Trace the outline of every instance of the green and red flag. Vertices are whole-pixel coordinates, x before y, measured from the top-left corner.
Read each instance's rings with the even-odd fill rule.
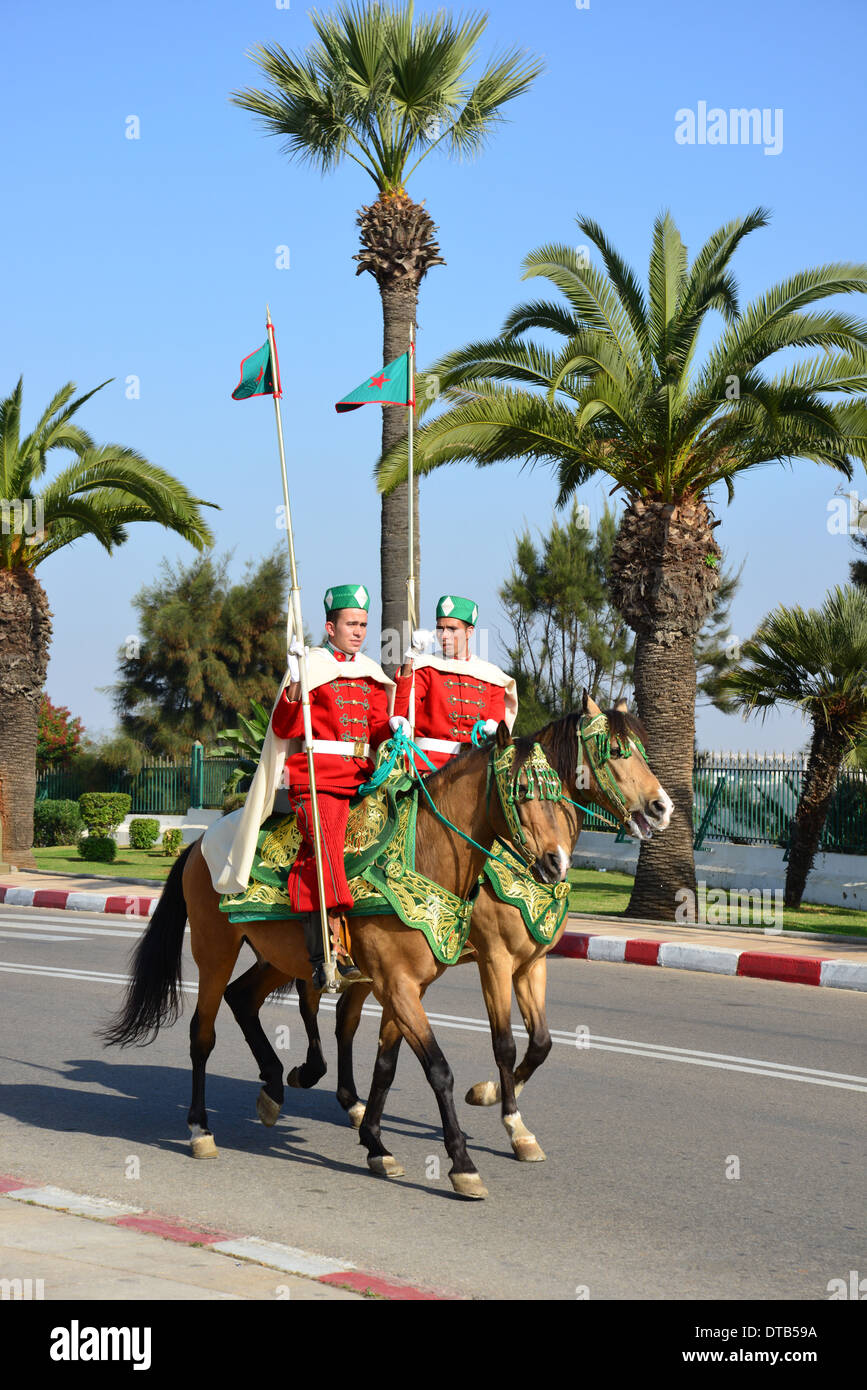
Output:
[[[356,409],[367,403],[408,406],[415,405],[410,386],[409,352],[406,352],[371,377],[366,378],[364,382],[335,405],[335,409],[339,413]]]
[[[269,395],[282,397],[279,369],[279,364],[276,360],[276,344],[273,363],[269,340],[264,345],[243,359],[240,365],[241,378],[238,385],[232,393],[232,400],[242,400],[254,396]],[[276,372],[273,370],[276,361]]]

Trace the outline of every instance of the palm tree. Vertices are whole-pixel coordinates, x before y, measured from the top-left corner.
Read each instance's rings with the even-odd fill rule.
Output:
[[[829,592],[821,609],[778,608],[764,618],[753,638],[743,646],[741,667],[730,674],[725,683],[739,706],[749,713],[761,710],[763,717],[774,705],[787,704],[801,709],[814,725],[807,769],[792,828],[784,898],[786,907],[798,907],[821,837],[839,771],[856,742],[867,734],[867,594],[859,587],[849,586]]]
[[[383,313],[383,362],[389,363],[408,349],[410,325],[415,325],[419,285],[432,265],[442,264],[433,221],[423,206],[410,199],[405,188],[420,163],[440,145],[455,157],[478,154],[506,103],[526,91],[543,66],[515,49],[490,62],[473,85],[467,78],[488,16],[473,16],[455,23],[444,11],[415,21],[412,1],[392,7],[383,4],[339,5],[333,15],[311,14],[318,41],[302,56],[291,56],[277,44],[256,47],[250,54],[271,82],[271,91],[248,89],[233,94],[232,101],[257,115],[268,134],[285,136],[284,153],[330,174],[345,158],[354,162],[375,182],[378,196],[357,218],[362,234],[357,273],[368,272],[378,281]],[[381,564],[383,655],[391,670],[389,634],[402,632],[407,601],[408,495],[405,483],[381,501]],[[383,452],[407,435],[407,411],[399,407],[383,407]],[[415,575],[419,575],[418,489],[414,495]]]
[[[0,854],[20,867],[36,867],[31,853],[35,791],[38,715],[45,678],[52,627],[47,597],[35,573],[38,566],[58,551],[85,536],[93,536],[110,553],[127,539],[126,524],[136,521],[156,522],[182,536],[199,549],[212,543],[212,536],[200,513],[203,500],[192,497],[183,484],[132,449],[116,444],[97,445],[72,417],[106,382],[74,400],[75,383],[67,383],[54,395],[30,435],[20,438],[23,382],[20,378],[14,391],[0,405],[0,654]],[[46,471],[49,453],[58,449],[71,450],[76,458],[40,492],[36,490]]]
[[[525,259],[525,278],[544,275],[562,293],[565,303],[543,300],[519,306],[507,317],[502,337],[471,344],[450,354],[433,368],[449,407],[418,432],[418,473],[465,459],[481,466],[509,460],[552,463],[558,472],[560,504],[596,473],[608,474],[626,501],[609,570],[611,599],[636,634],[635,687],[638,710],[649,731],[648,756],[677,808],[665,835],[642,845],[629,913],[671,920],[679,887],[695,889],[692,814],[696,641],[720,582],[720,552],[707,493],[721,482],[731,498],[736,475],[764,464],[808,457],[851,477],[850,455],[867,458],[867,326],[840,311],[812,312],[811,305],[830,296],[867,289],[867,265],[834,264],[804,271],[777,284],[741,311],[729,262],[743,238],[769,221],[761,208],[716,230],[691,263],[677,227],[668,212],[654,221],[647,293],[595,221],[578,218],[580,233],[596,248],[601,266],[592,265],[585,246],[546,245]],[[405,448],[399,446],[380,461],[380,487],[386,492],[406,476]],[[726,326],[699,366],[695,363],[699,333],[712,310],[721,312]],[[820,350],[770,378],[761,371],[765,360],[786,349],[806,347]],[[524,338],[534,328],[554,334],[554,346]],[[855,400],[827,404],[825,393],[860,393]]]

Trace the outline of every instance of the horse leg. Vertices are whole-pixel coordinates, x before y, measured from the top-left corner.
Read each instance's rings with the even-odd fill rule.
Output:
[[[192,1097],[188,1117],[193,1158],[217,1158],[218,1151],[208,1124],[205,1106],[205,1082],[206,1064],[216,1040],[214,1023],[223,995],[238,957],[241,942],[221,920],[222,934],[213,931],[205,941],[199,940],[196,926],[191,915],[191,943],[199,974],[199,984],[197,1006],[190,1025],[190,1053],[193,1076]]]
[[[308,1049],[305,1061],[300,1067],[295,1066],[287,1076],[287,1084],[294,1088],[313,1088],[327,1071],[327,1064],[324,1057],[318,1023],[318,1013],[321,996],[321,991],[316,990],[312,983],[299,978],[296,982],[301,1017],[304,1024],[308,1040]]]
[[[525,968],[516,973],[513,982],[516,997],[529,1038],[527,1050],[515,1073],[517,1093],[549,1055],[553,1045],[547,1022],[545,1002],[546,998],[547,954],[542,954]]]
[[[359,1133],[361,1143],[366,1143],[371,1154],[371,1138],[381,1146],[378,1129],[386,1092],[393,1078],[398,1046],[394,1041],[394,1025],[406,1039],[423,1067],[428,1081],[435,1094],[441,1118],[445,1146],[452,1162],[449,1177],[455,1192],[465,1197],[479,1199],[489,1195],[467,1150],[466,1137],[461,1130],[454,1105],[453,1074],[432,1030],[420,1001],[428,982],[404,976],[392,992],[385,991],[383,1001],[383,1022],[388,1017],[390,1031],[380,1041],[380,1050],[371,1093]],[[383,1062],[382,1074],[378,1071],[381,1058]]]
[[[500,1077],[500,1085],[496,1089],[489,1082],[468,1092],[466,1099],[471,1104],[486,1103],[490,1091],[498,1091],[501,1102],[501,1117],[509,1136],[515,1156],[522,1161],[543,1161],[546,1155],[524,1124],[516,1103],[516,1047],[511,1024],[512,958],[502,950],[494,953],[480,953],[479,966],[482,988],[491,1029],[493,1050]]]
[[[359,983],[344,991],[339,997],[336,1012],[336,1034],[338,1053],[338,1073],[337,1100],[346,1112],[354,1128],[359,1128],[365,1111],[365,1103],[360,1100],[355,1085],[353,1067],[353,1042],[360,1022],[363,1004],[373,988],[370,984]]]
[[[371,1171],[381,1176],[392,1177],[402,1176],[405,1170],[383,1145],[381,1137],[381,1120],[386,1098],[394,1077],[398,1055],[403,1036],[389,1008],[384,1006],[380,1027],[378,1051],[368,1101],[359,1125],[359,1142],[368,1148],[368,1165]]]
[[[291,982],[291,978],[265,961],[257,961],[249,970],[228,985],[224,997],[241,1029],[259,1067],[259,1077],[263,1084],[256,1101],[257,1116],[267,1126],[273,1126],[279,1116],[284,1100],[283,1067],[262,1026],[259,1013],[266,998],[274,990]]]

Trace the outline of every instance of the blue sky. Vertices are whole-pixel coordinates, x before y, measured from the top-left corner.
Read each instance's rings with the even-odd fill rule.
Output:
[[[228,95],[260,80],[246,50],[270,40],[301,51],[314,32],[303,5],[215,0],[128,6],[90,0],[82,7],[49,1],[6,11],[0,113],[7,193],[0,242],[4,271],[0,316],[0,394],[7,395],[23,372],[27,429],[60,384],[73,379],[82,390],[114,378],[81,412],[92,436],[134,446],[222,510],[209,513],[219,551],[233,550],[233,574],[284,539],[274,523],[281,497],[271,402],[232,402],[239,360],[263,341],[266,300],[277,328],[284,387],[283,412],[305,616],[317,634],[327,585],[357,579],[379,588],[379,501],[371,480],[381,425],[376,407],[338,417],[332,403],[380,365],[381,315],[376,283],[355,273],[356,211],[375,197],[374,184],[349,163],[327,178],[288,160]],[[515,45],[545,58],[546,70],[471,165],[431,155],[408,187],[434,217],[446,266],[433,268],[421,288],[418,366],[474,338],[497,332],[509,309],[543,287],[520,279],[522,257],[546,241],[580,244],[575,215],[593,216],[644,279],[654,215],[669,207],[692,254],[720,224],[763,203],[773,212],[771,226],[750,236],[733,261],[743,303],[804,266],[864,258],[863,77],[865,10],[859,0],[784,0],[705,6],[686,0],[640,3],[496,0],[479,50],[484,57]],[[852,542],[828,531],[828,504],[842,480],[804,461],[739,479],[733,504],[714,498],[727,563],[745,568],[730,627],[741,640],[778,603],[819,606],[828,587],[847,581]],[[117,651],[136,627],[131,597],[156,575],[163,557],[188,563],[193,549],[157,527],[137,526],[112,558],[89,540],[51,558],[39,571],[55,616],[47,690],[96,732],[115,722],[105,687],[115,679]],[[516,532],[550,525],[556,489],[549,470],[446,468],[422,484],[422,597],[427,616],[447,588],[477,599],[495,660],[505,625],[496,594],[509,568]],[[767,155],[760,144],[678,144],[676,113],[700,104],[782,112],[782,149]],[[701,710],[697,733],[704,748],[798,749],[809,733],[798,716],[775,711],[763,724]],[[597,482],[580,493],[596,517],[607,489]],[[125,137],[132,116],[139,118],[139,139]],[[138,399],[128,399],[126,382],[138,377]]]

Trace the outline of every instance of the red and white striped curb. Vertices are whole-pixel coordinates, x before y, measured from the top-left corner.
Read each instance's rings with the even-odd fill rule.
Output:
[[[296,1275],[363,1294],[393,1301],[435,1301],[450,1300],[455,1296],[422,1288],[361,1270],[349,1261],[337,1260],[256,1237],[244,1237],[200,1229],[145,1212],[140,1208],[107,1199],[74,1193],[55,1186],[33,1186],[11,1176],[0,1175],[0,1194],[10,1199],[96,1219],[108,1224],[157,1236],[184,1244],[196,1244],[235,1258],[242,1258],[283,1273]]]
[[[663,942],[646,939],[566,931],[550,954],[569,958],[611,961],[684,969],[794,983],[867,991],[867,964],[845,960],[716,947],[703,943]]]
[[[153,897],[129,894],[125,895],[106,895],[62,889],[36,889],[0,884],[0,903],[14,906],[63,909],[101,913],[112,913],[130,916],[150,917],[159,899],[159,894]]]
[[[591,933],[567,931],[550,954],[562,957],[650,965],[794,983],[867,991],[867,964],[844,960],[725,948],[700,943],[668,942]],[[0,902],[12,906],[54,908],[145,917],[151,916],[160,898],[135,895],[104,895],[66,890],[37,889],[0,885]]]

